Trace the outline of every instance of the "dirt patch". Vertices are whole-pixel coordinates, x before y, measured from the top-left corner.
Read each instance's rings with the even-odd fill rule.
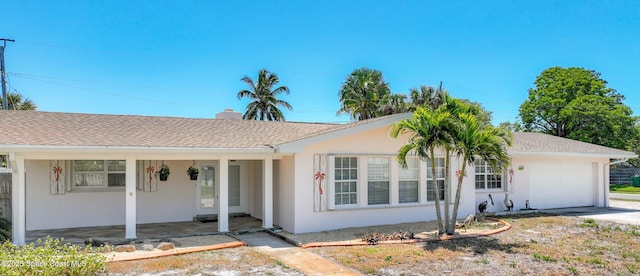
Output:
[[[329,247],[308,249],[315,253],[356,269],[367,274],[396,275],[436,275],[443,274],[466,275],[602,275],[619,274],[623,275],[638,274],[640,267],[640,234],[638,226],[618,224],[571,217],[539,215],[520,217],[509,217],[504,219],[513,226],[511,230],[491,236],[407,245],[385,245],[350,247]]]
[[[250,248],[246,247],[235,248],[182,255],[137,261],[111,263],[107,264],[107,272],[103,275],[125,275],[150,274],[158,274],[161,272],[165,275],[192,275],[196,274],[201,275],[305,275],[264,254],[254,251]]]
[[[512,229],[492,236],[412,244],[385,244],[344,247],[322,247],[307,250],[367,274],[379,275],[559,275],[634,275],[640,272],[640,226],[611,223],[573,217],[539,214],[502,218],[512,225]],[[291,275],[301,275],[301,273],[290,268],[285,264],[258,253],[247,247],[235,248],[141,261],[108,264],[109,271],[126,274],[135,273],[156,273],[164,271],[175,271],[180,274],[248,275],[252,274]],[[343,229],[339,230],[295,235],[284,233],[287,237],[305,243],[322,241],[359,240],[365,235],[372,232],[391,233],[397,231],[411,231],[427,235],[435,231],[424,231],[436,228],[433,222],[415,223]],[[473,224],[467,233],[477,233],[491,230],[497,226],[489,224]]]

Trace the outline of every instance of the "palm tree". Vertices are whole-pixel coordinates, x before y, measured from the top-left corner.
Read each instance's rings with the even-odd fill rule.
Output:
[[[506,146],[512,143],[511,133],[503,127],[494,128],[489,122],[490,115],[478,104],[450,97],[445,91],[439,93],[437,106],[428,103],[417,107],[413,117],[397,122],[391,130],[391,135],[395,138],[400,134],[406,133],[411,135],[407,144],[400,148],[397,158],[401,166],[406,167],[406,155],[412,151],[421,158],[430,160],[432,175],[436,175],[434,153],[436,148],[443,150],[445,157],[445,187],[440,187],[434,180],[434,194],[439,233],[454,234],[460,201],[462,182],[466,173],[467,164],[472,164],[477,157],[487,161],[496,173],[506,169],[510,161],[506,152]],[[451,217],[449,211],[451,196],[451,182],[449,178],[450,157],[452,152],[463,162],[461,170],[456,173],[458,182]],[[443,224],[439,198],[440,188],[444,188],[444,226]]]
[[[252,89],[239,91],[237,95],[238,99],[242,99],[243,97],[247,97],[252,100],[247,106],[243,119],[248,120],[259,120],[280,121],[284,121],[285,118],[282,112],[278,107],[279,106],[292,110],[291,105],[285,101],[277,99],[279,93],[289,94],[289,89],[285,86],[280,86],[274,89],[273,88],[279,83],[279,79],[277,75],[262,68],[259,72],[257,82],[255,82],[248,76],[244,76],[241,80],[249,85]]]
[[[390,89],[388,84],[384,82],[381,71],[365,68],[361,68],[353,71],[347,78],[340,89],[339,94],[341,105],[338,114],[346,113],[350,114],[352,120],[364,120],[376,117],[380,115],[381,106],[384,100],[390,93]]]
[[[402,146],[398,152],[397,159],[401,167],[407,168],[406,157],[411,151],[420,158],[424,160],[430,160],[433,179],[436,214],[439,234],[445,233],[445,226],[443,223],[440,206],[440,188],[435,178],[436,174],[435,159],[435,148],[441,148],[448,149],[453,143],[449,130],[452,126],[453,121],[450,113],[443,109],[431,110],[420,106],[414,113],[412,117],[396,122],[391,129],[391,137],[396,138],[401,134],[409,134],[410,137],[406,145]]]
[[[459,172],[457,172],[457,186],[453,212],[451,217],[452,219],[447,226],[447,234],[453,234],[455,231],[455,224],[460,200],[462,184],[466,171],[467,164],[472,165],[476,158],[480,158],[489,164],[494,172],[502,172],[509,166],[510,162],[506,147],[511,145],[513,140],[511,132],[507,129],[502,127],[494,127],[483,122],[481,117],[469,112],[465,112],[457,115],[457,122],[453,139],[455,140],[452,150],[457,157],[462,160],[462,166]]]
[[[410,110],[410,104],[406,102],[407,96],[403,94],[389,94],[383,99],[382,103],[383,103],[380,107],[379,114],[380,116],[409,112]]]
[[[36,104],[27,98],[23,99],[21,94],[17,93],[15,93],[7,92],[7,101],[8,109],[11,110],[34,110],[37,108]],[[0,105],[2,105],[2,100],[0,97]]]
[[[411,105],[411,109],[414,110],[421,106],[425,106],[429,108],[434,109],[438,108],[444,101],[443,96],[447,92],[442,89],[441,85],[438,90],[431,86],[420,85],[420,88],[411,88],[410,91]]]

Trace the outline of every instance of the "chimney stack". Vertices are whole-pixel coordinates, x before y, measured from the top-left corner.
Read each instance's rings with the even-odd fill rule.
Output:
[[[216,113],[215,119],[242,119],[242,113],[232,111],[234,110],[232,109],[225,109],[224,111],[217,114]]]

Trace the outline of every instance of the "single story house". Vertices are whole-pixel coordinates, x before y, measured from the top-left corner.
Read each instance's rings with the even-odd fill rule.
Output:
[[[13,175],[12,201],[13,243],[24,244],[26,231],[35,230],[95,226],[125,225],[125,238],[135,240],[137,224],[168,222],[191,221],[198,215],[217,214],[219,232],[228,231],[229,213],[245,213],[260,219],[264,228],[272,228],[275,224],[292,233],[302,233],[352,227],[435,220],[432,174],[427,162],[409,157],[407,169],[399,168],[395,158],[397,150],[406,142],[408,137],[391,138],[388,131],[393,123],[412,114],[398,114],[345,124],[245,121],[235,112],[226,109],[214,119],[61,113],[30,111],[0,111],[3,129],[0,139],[0,154],[7,154]],[[634,153],[536,133],[515,133],[515,143],[509,150],[513,164],[507,173],[496,174],[480,159],[469,169],[463,185],[459,215],[463,217],[476,212],[478,204],[492,196],[495,201],[486,211],[500,211],[505,209],[502,199],[507,192],[518,210],[526,207],[527,200],[533,209],[584,206],[608,206],[609,164],[635,157]],[[438,168],[435,180],[444,183],[443,155],[435,160]],[[166,181],[159,180],[158,170],[164,163],[172,172]],[[197,179],[192,181],[185,172],[191,165],[200,169]],[[453,177],[460,162],[453,159],[451,173]]]

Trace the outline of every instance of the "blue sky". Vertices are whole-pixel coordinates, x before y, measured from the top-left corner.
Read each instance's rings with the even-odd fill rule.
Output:
[[[259,69],[264,68],[276,73],[292,93],[282,98],[293,105],[293,112],[285,111],[286,120],[293,121],[346,122],[350,117],[336,115],[339,105],[338,90],[348,74],[357,68],[366,67],[381,70],[394,93],[407,93],[411,87],[426,85],[437,86],[439,82],[454,96],[479,102],[494,114],[494,123],[516,120],[519,105],[527,98],[527,91],[541,71],[552,66],[582,67],[600,72],[611,87],[626,96],[625,104],[640,114],[640,1],[336,1],[50,1],[6,0],[1,3],[0,37],[14,39],[5,52],[10,88],[33,100],[42,111],[152,115],[208,118],[228,107],[243,112],[248,100],[236,99],[237,92],[247,86],[239,80],[245,75],[255,78]]]

